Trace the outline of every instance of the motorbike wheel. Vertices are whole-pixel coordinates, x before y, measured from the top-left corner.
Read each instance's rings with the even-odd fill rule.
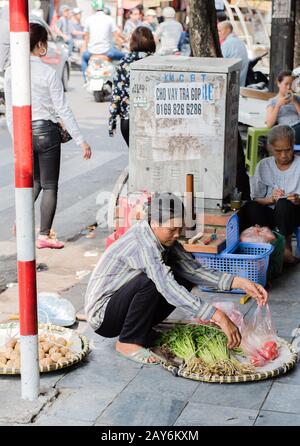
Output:
[[[95,91],[93,92],[94,96],[96,102],[103,102],[104,100],[104,92],[102,91]]]

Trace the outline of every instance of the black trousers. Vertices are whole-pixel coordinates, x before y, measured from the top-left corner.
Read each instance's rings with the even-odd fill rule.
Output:
[[[236,186],[241,193],[242,191],[242,200],[249,200],[251,199],[250,194],[250,186],[249,177],[246,170],[245,163],[245,158],[242,141],[240,134],[240,132],[238,132],[238,136],[237,159],[237,163],[236,182]]]
[[[107,305],[103,322],[96,333],[104,337],[110,338],[118,336],[121,342],[141,345],[147,347],[153,345],[154,338],[152,328],[164,320],[175,308],[173,305],[169,304],[163,296],[158,291],[154,283],[142,272],[118,290],[110,299]],[[184,286],[190,291],[194,285],[184,279],[178,279],[177,282]]]
[[[40,235],[49,235],[55,214],[57,203],[57,195],[60,165],[61,149],[60,136],[57,127],[52,121],[46,120],[32,121],[32,127],[34,166],[34,198],[37,199],[41,191],[43,191],[40,210],[41,210]]]
[[[264,206],[254,201],[250,201],[244,205],[240,212],[240,229],[243,230],[256,224],[263,226],[267,226],[273,229],[277,228],[282,235],[287,236],[291,235],[300,224],[300,207],[296,206],[287,199],[281,199],[277,201],[274,210],[268,206]]]
[[[121,119],[120,122],[120,126],[122,135],[128,147],[129,147],[129,119]]]

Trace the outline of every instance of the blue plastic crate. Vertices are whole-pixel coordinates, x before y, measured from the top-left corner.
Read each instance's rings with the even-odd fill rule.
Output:
[[[274,248],[271,244],[260,244],[239,242],[237,247],[233,253],[223,252],[219,254],[195,253],[194,254],[195,259],[202,265],[209,268],[218,270],[222,272],[226,272],[234,275],[249,279],[264,286],[266,285],[267,277],[267,273],[269,261],[269,257]]]
[[[233,214],[228,221],[226,225],[226,247],[223,252],[234,252],[237,248],[239,244],[239,220],[237,214]]]

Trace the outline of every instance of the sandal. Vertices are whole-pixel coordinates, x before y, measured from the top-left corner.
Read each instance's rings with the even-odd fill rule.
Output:
[[[47,248],[54,249],[60,249],[64,247],[64,243],[60,241],[51,239],[38,239],[36,242],[36,247],[39,249]]]
[[[149,349],[141,347],[140,349],[135,352],[127,354],[122,353],[117,351],[118,355],[119,355],[135,362],[143,365],[154,366],[158,365],[161,363],[166,361],[166,359],[154,353]],[[150,357],[151,358],[155,358],[157,360],[154,362],[149,362]]]

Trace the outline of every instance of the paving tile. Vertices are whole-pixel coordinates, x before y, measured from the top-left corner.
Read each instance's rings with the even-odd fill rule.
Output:
[[[213,405],[218,405],[226,407],[234,407],[252,410],[259,409],[263,403],[272,385],[272,380],[268,380],[264,381],[251,383],[227,384],[201,383],[196,391],[190,399],[191,402],[196,403],[206,402]]]
[[[51,389],[46,393],[40,395],[35,401],[30,401],[22,399],[21,394],[21,387],[17,386],[7,385],[6,388],[0,390],[0,423],[29,423],[31,419],[38,414],[43,407],[46,403],[54,398],[57,392],[53,389]]]
[[[272,295],[281,295],[281,300],[283,297],[289,301],[293,300],[297,301],[299,286],[299,280],[300,264],[292,268],[285,268],[282,275],[276,279],[272,280],[272,284],[271,289]]]
[[[40,387],[42,388],[55,387],[55,386],[63,377],[72,372],[72,367],[68,367],[70,368],[67,368],[52,372],[41,373],[40,376]]]
[[[296,414],[300,414],[300,385],[282,384],[284,383],[275,382],[261,410],[266,410],[278,412],[283,412]]]
[[[57,417],[53,416],[44,415],[39,418],[37,422],[29,425],[32,426],[91,426],[93,425],[93,421],[89,421],[79,420],[61,417]]]
[[[258,414],[258,410],[249,410],[241,408],[236,408],[214,405],[189,402],[175,423],[175,426],[251,426],[253,425]]]
[[[269,411],[261,411],[260,414],[255,423],[255,426],[300,426],[300,415]]]
[[[126,388],[127,392],[139,394],[142,393],[147,393],[151,388],[151,394],[156,396],[163,395],[171,395],[176,391],[176,398],[184,401],[189,399],[193,394],[200,384],[198,382],[173,376],[172,374],[164,369],[160,366],[150,367],[143,367]]]
[[[150,389],[147,393],[138,393],[134,394],[130,392],[123,391],[103,413],[97,420],[95,424],[97,426],[172,426],[182,411],[186,403],[178,399],[175,396],[157,395],[154,399]]]
[[[104,354],[102,355],[102,359],[96,361],[92,355],[90,356],[88,360],[77,367],[75,369],[60,380],[57,385],[60,388],[83,388],[90,384],[96,384],[102,387],[110,387],[117,391],[121,391],[137,374],[141,368],[140,364],[136,364],[119,357],[114,353],[113,360]]]
[[[63,293],[63,298],[67,299],[72,303],[75,308],[76,312],[81,308],[82,308],[82,302],[84,301],[84,297],[86,292],[86,282],[83,283],[83,279],[82,281],[69,289],[69,290]],[[89,274],[88,279],[90,276]]]
[[[82,421],[89,422],[93,422],[100,416],[103,411],[116,397],[119,394],[109,387],[103,387],[92,385],[92,386],[87,383],[85,388],[77,389],[64,389],[60,390],[60,394],[50,407],[46,408],[41,415],[42,416],[51,417]],[[40,418],[37,418],[36,423],[40,423]]]
[[[283,375],[280,375],[276,380],[276,382],[283,383],[283,384],[298,385],[300,386],[300,366],[299,361],[294,368]]]

